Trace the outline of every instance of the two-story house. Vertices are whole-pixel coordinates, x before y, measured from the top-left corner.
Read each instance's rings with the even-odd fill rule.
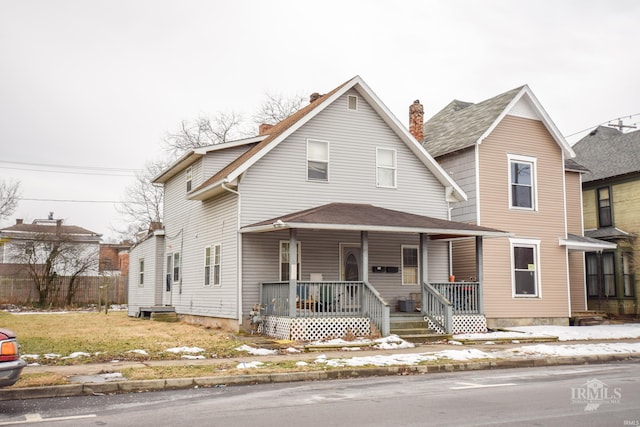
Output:
[[[469,240],[455,240],[451,242],[452,274],[459,281],[476,281],[477,261],[483,262],[483,283],[484,311],[489,327],[496,327],[529,324],[568,324],[573,312],[586,310],[584,271],[584,252],[588,250],[599,251],[607,247],[607,243],[583,237],[580,195],[580,175],[585,170],[571,160],[575,154],[528,86],[522,86],[476,104],[454,100],[420,127],[413,123],[419,123],[423,108],[416,102],[410,109],[410,124],[417,139],[423,139],[425,147],[468,195],[468,200],[452,205],[451,220],[504,230],[510,233],[509,237],[486,240],[482,260],[474,256],[474,245]]]
[[[271,336],[301,340],[343,336],[347,334],[390,333],[393,314],[403,309],[421,321],[426,315],[435,328],[449,332],[474,322],[481,330],[487,329],[482,315],[481,266],[474,273],[479,280],[448,289],[450,240],[464,237],[474,242],[473,255],[482,257],[483,242],[507,234],[497,229],[449,220],[449,204],[465,200],[467,196],[358,75],[324,95],[312,94],[309,105],[274,126],[261,126],[258,136],[189,151],[154,179],[164,187],[164,230],[156,230],[131,250],[129,315],[137,317],[170,306],[183,320],[234,330],[256,327]],[[407,303],[413,294],[422,295],[416,309]],[[437,290],[449,291],[449,300]]]
[[[640,242],[637,237],[640,233],[640,131],[624,133],[615,128],[600,126],[576,143],[573,148],[577,155],[576,160],[588,169],[583,178],[583,202],[585,235],[614,243],[617,247],[601,252],[587,252],[587,284],[589,309],[601,310],[614,315],[638,316],[640,312],[639,296],[640,286],[636,272],[640,261]]]

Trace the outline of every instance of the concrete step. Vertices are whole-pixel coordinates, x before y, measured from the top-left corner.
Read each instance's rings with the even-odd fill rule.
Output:
[[[151,313],[150,315],[150,319],[155,321],[166,322],[178,322],[179,320],[177,315],[174,311],[173,313]]]
[[[431,342],[442,341],[447,341],[453,338],[452,336],[447,334],[427,333],[422,334],[412,334],[399,336],[404,340],[416,344],[427,343]]]

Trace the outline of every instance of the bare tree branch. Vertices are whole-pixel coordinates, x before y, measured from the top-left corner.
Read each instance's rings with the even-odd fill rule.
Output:
[[[293,114],[302,108],[305,102],[305,98],[301,95],[298,94],[291,97],[284,97],[280,94],[271,94],[267,93],[265,96],[265,100],[257,113],[253,117],[254,124],[269,124],[274,125]]]
[[[19,190],[20,183],[16,181],[6,182],[4,180],[0,180],[0,220],[4,219],[12,215],[15,210],[17,206],[19,197],[20,197]]]

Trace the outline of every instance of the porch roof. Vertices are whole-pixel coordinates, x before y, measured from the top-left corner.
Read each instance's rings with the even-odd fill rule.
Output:
[[[242,233],[251,233],[268,232],[287,229],[342,230],[423,233],[431,235],[435,239],[454,238],[475,236],[496,237],[507,237],[509,233],[494,229],[470,224],[450,221],[383,208],[367,204],[337,203],[331,203],[281,216],[240,228]]]
[[[585,252],[600,251],[608,249],[616,249],[617,244],[604,241],[589,237],[575,235],[573,234],[567,234],[567,239],[560,239],[560,245],[565,246],[571,251],[578,251]]]

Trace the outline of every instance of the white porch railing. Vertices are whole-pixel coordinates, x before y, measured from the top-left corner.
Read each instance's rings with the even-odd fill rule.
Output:
[[[422,305],[421,310],[433,323],[443,331],[448,334],[452,333],[453,327],[453,308],[451,302],[429,283],[422,283],[421,302]]]
[[[431,286],[451,302],[453,310],[453,314],[482,314],[481,302],[480,285],[478,282],[448,282],[444,283],[430,283]]]
[[[290,313],[289,294],[289,282],[280,282],[260,283],[260,303],[264,310],[265,315],[288,317],[328,317],[351,316],[364,316],[369,318],[380,330],[383,336],[389,335],[390,323],[389,318],[390,310],[389,305],[373,287],[365,282],[315,282],[297,281],[296,286],[296,296],[295,313]]]

